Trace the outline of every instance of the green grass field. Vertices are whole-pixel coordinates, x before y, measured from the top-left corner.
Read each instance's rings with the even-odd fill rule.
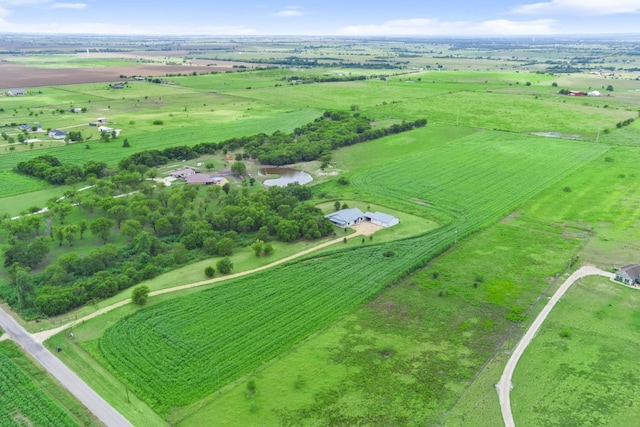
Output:
[[[640,390],[637,359],[636,355],[640,348],[640,309],[640,292],[602,279],[582,279],[573,286],[554,309],[520,360],[513,377],[512,407],[516,423],[525,423],[532,426],[604,425],[633,425],[637,422],[640,405],[638,394]]]
[[[448,58],[442,62],[462,70],[411,72],[381,80],[289,85],[281,79],[297,72],[287,69],[173,78],[179,87],[132,81],[126,89],[115,91],[102,84],[42,88],[25,98],[0,98],[0,124],[41,122],[45,128],[77,126],[90,141],[53,148],[47,145],[21,146],[0,156],[0,213],[17,213],[45,201],[58,190],[10,171],[17,162],[47,152],[72,165],[98,158],[114,168],[121,158],[142,150],[223,140],[234,136],[289,131],[320,116],[325,109],[356,109],[382,126],[425,117],[430,121],[425,128],[338,150],[326,172],[348,178],[349,185],[338,185],[331,175],[317,178],[315,201],[329,212],[335,200],[404,216],[400,225],[361,243],[360,238],[326,249],[297,263],[227,283],[152,298],[149,307],[138,310],[130,305],[78,327],[75,342],[60,334],[46,344],[68,348],[61,357],[137,425],[201,425],[215,418],[219,425],[495,425],[500,422],[492,375],[500,372],[501,344],[519,330],[517,324],[572,256],[608,267],[636,259],[639,246],[637,147],[639,123],[617,130],[616,122],[637,116],[638,97],[627,89],[629,82],[617,82],[611,97],[577,99],[555,94],[561,88],[598,88],[609,81],[598,77],[554,76],[511,71],[471,71],[469,59]],[[204,279],[202,270],[216,260],[199,262],[154,279],[148,284],[154,290]],[[103,115],[124,133],[110,144],[98,143],[95,129],[85,124]],[[44,327],[62,323],[129,296],[128,292],[37,326]],[[268,263],[246,251],[233,255],[237,271]],[[528,132],[551,132],[576,136],[580,141],[532,136]],[[292,253],[305,245],[276,246],[276,258]],[[87,107],[87,114],[57,113],[74,106]],[[634,407],[613,419],[624,422]],[[354,74],[373,74],[373,70],[353,70]],[[522,419],[537,416],[529,408]],[[38,66],[58,66],[41,60]],[[132,147],[121,147],[125,137]]]
[[[185,406],[205,397],[211,390],[237,379],[380,292],[386,286],[451,245],[456,240],[455,226],[449,225],[418,237],[379,245],[350,247],[347,251],[338,251],[263,273],[143,310],[116,323],[107,330],[98,343],[87,343],[87,348],[122,378],[153,408],[165,415],[174,407]],[[364,191],[365,183],[374,196],[391,202],[396,206],[417,205],[416,211],[428,216],[430,208],[422,203],[415,204],[413,198],[428,199],[439,211],[456,222],[461,237],[510,212],[523,202],[603,152],[603,147],[577,142],[556,142],[541,138],[520,136],[513,142],[498,142],[495,133],[474,134],[447,145],[435,144],[433,151],[424,146],[409,159],[362,173],[362,181],[354,181],[355,188]],[[507,304],[510,294],[505,294],[504,285],[514,294],[520,292],[514,284],[498,282],[487,285],[490,303]],[[182,371],[174,368],[172,377],[154,374],[153,369],[167,370],[164,366],[175,357],[184,359]],[[408,168],[414,175],[402,181],[399,165],[408,162],[421,168]],[[459,169],[462,164],[467,172],[464,182],[483,185],[472,190],[459,183]],[[513,316],[519,315],[523,307],[508,307]],[[440,181],[449,183],[454,191],[444,192]],[[192,326],[210,323],[217,319],[206,331]],[[129,340],[136,343],[137,351],[131,353]],[[150,331],[164,339],[148,339]],[[403,187],[394,198],[391,188]],[[539,153],[538,157],[521,155],[531,151]],[[469,201],[463,207],[457,202],[461,198]],[[535,149],[543,142],[545,150]],[[142,363],[148,367],[132,369]],[[234,361],[222,367],[224,360]],[[186,319],[202,319],[194,323]],[[212,305],[220,308],[212,312]],[[393,256],[382,256],[389,251]],[[268,344],[259,338],[269,339]]]

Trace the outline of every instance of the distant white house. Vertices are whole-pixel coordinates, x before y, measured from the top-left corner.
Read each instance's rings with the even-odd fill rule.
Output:
[[[103,124],[109,123],[108,122],[107,118],[101,117],[96,119],[96,123]]]
[[[7,96],[15,96],[26,95],[27,91],[23,88],[16,88],[14,89],[10,89],[6,91]]]
[[[99,132],[104,133],[110,133],[114,131],[114,129],[110,127],[103,126],[99,126],[101,127],[98,127]]]
[[[73,113],[80,113],[82,112],[82,108],[78,107],[74,108],[72,110]]]
[[[599,97],[602,96],[602,93],[596,90],[595,90],[587,93],[587,96],[595,97]]]
[[[56,139],[63,139],[67,136],[67,132],[59,130],[52,130],[48,132],[48,136],[51,138]]]
[[[336,225],[342,227],[346,227],[358,224],[364,221],[368,221],[376,225],[384,227],[390,227],[398,224],[399,220],[397,217],[379,212],[372,213],[368,212],[364,213],[357,208],[352,208],[348,209],[344,209],[324,216]]]

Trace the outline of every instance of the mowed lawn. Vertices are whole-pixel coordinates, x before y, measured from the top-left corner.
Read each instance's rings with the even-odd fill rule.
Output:
[[[640,363],[638,356],[640,349],[640,290],[630,289],[601,278],[588,278],[576,283],[556,306],[520,360],[513,378],[514,389],[511,394],[512,408],[516,425],[539,426],[627,426],[637,425],[640,414]]]

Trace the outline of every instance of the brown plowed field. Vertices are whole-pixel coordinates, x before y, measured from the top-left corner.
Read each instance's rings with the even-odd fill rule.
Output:
[[[87,83],[116,82],[121,80],[119,75],[136,76],[156,76],[161,77],[167,74],[189,74],[193,72],[203,73],[232,71],[236,70],[232,65],[244,65],[247,69],[254,68],[254,64],[217,61],[215,66],[196,65],[192,66],[150,65],[139,65],[89,68],[62,68],[58,69],[46,68],[38,68],[4,62],[0,62],[0,90],[12,88],[30,88],[42,86]]]

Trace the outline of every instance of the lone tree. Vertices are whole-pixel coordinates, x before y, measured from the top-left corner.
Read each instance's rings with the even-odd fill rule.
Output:
[[[147,302],[149,294],[149,287],[145,285],[139,285],[134,288],[132,292],[132,302],[136,305],[140,306],[144,306]]]
[[[204,272],[206,277],[209,278],[213,278],[215,274],[215,269],[213,266],[209,266],[205,268]]]
[[[242,176],[246,174],[247,170],[245,163],[244,163],[240,161],[237,161],[232,164],[231,169],[231,170],[233,174],[238,176]]]
[[[230,273],[233,268],[233,264],[230,258],[228,257],[224,257],[217,261],[216,266],[218,271],[222,274],[226,274]]]

